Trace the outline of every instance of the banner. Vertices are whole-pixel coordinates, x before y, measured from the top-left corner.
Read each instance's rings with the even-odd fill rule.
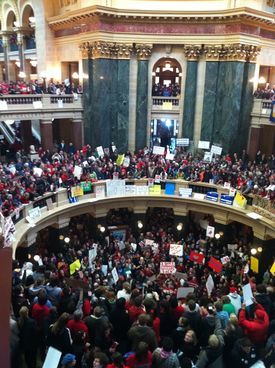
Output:
[[[92,190],[92,183],[88,181],[86,182],[81,182],[80,184],[83,189],[83,192],[88,192]]]
[[[82,195],[84,195],[83,188],[82,186],[75,186],[77,187],[72,187],[71,189],[71,193],[72,197],[84,196]]]
[[[168,195],[174,195],[175,193],[176,184],[174,183],[166,183],[165,186],[165,194]]]
[[[271,109],[270,120],[271,122],[275,122],[275,100],[273,101],[272,102]]]
[[[222,151],[222,147],[217,146],[213,145],[211,147],[211,153],[218,155],[221,155]]]
[[[259,260],[256,258],[252,256],[250,258],[250,267],[253,272],[258,273],[259,271]]]
[[[190,260],[199,264],[202,264],[204,259],[204,255],[194,251],[191,251],[189,258]]]
[[[222,271],[222,266],[221,262],[220,262],[216,259],[213,257],[211,257],[209,262],[208,265],[211,268],[216,272],[219,273]]]
[[[161,195],[161,185],[152,185],[154,186],[150,186],[149,189],[149,194],[154,195]]]
[[[176,272],[175,263],[176,262],[160,262],[160,273],[163,274],[174,274]]]
[[[183,255],[183,245],[179,244],[170,244],[170,248],[169,253],[170,256],[175,256],[182,257]]]

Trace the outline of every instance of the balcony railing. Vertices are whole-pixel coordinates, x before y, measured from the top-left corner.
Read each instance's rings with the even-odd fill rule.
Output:
[[[174,97],[159,97],[153,96],[152,99],[152,110],[158,111],[162,110],[166,110],[179,111],[179,106],[180,96]]]

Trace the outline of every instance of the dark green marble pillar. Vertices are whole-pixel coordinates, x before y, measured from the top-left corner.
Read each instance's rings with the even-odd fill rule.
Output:
[[[190,138],[188,139],[193,140],[194,128],[195,107],[196,101],[196,95],[197,77],[198,61],[187,61],[186,81],[185,85],[184,104],[183,123],[183,127],[182,131],[183,133],[183,137]]]
[[[252,102],[252,86],[249,80],[253,75],[255,66],[252,64],[239,61],[232,61],[210,62],[208,60],[206,68],[203,114],[201,136],[201,140],[208,140],[212,143],[221,144],[225,152],[234,153],[246,148],[246,144],[248,135]]]
[[[84,60],[83,65],[84,73],[88,72],[89,79],[84,88],[84,113],[85,141],[92,144],[93,147],[98,146],[109,147],[110,143],[114,141],[118,149],[122,151],[126,150],[128,145],[128,126],[129,104],[129,60],[103,59],[94,59]]]
[[[219,67],[219,61],[207,61],[206,64],[205,80],[204,93],[202,121],[201,132],[201,140],[206,141],[211,141],[213,132],[214,122],[215,110],[217,91],[217,87]]]
[[[147,143],[147,124],[148,102],[148,60],[138,60],[137,90],[136,111],[136,149],[141,149],[145,147]]]

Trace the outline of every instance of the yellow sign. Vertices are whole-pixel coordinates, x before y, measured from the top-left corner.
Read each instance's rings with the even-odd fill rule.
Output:
[[[73,263],[71,263],[69,267],[70,267],[70,275],[72,275],[77,271],[75,270],[79,270],[81,267],[80,261],[78,260],[74,261]]]
[[[84,192],[83,194],[83,188],[82,186],[78,186],[76,187],[72,187],[71,189],[71,193],[72,197],[74,197],[83,196]]]
[[[270,271],[274,277],[275,275],[275,260],[270,270]]]
[[[156,195],[161,195],[161,185],[152,185],[154,186],[150,186],[149,189],[149,194]]]
[[[163,110],[172,110],[172,102],[169,101],[167,102],[164,101],[162,105]]]
[[[116,163],[119,167],[120,166],[123,164],[125,156],[124,154],[119,154],[117,158]]]
[[[245,208],[247,203],[247,201],[245,197],[239,192],[237,192],[235,197],[234,199],[233,206],[241,208]]]
[[[259,271],[259,260],[256,258],[252,256],[251,255],[250,262],[250,267],[253,272],[258,273]]]

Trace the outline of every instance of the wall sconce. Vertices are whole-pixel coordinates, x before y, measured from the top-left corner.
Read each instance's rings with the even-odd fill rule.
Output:
[[[143,228],[143,224],[142,221],[138,221],[137,224],[138,228],[141,229]]]
[[[101,233],[104,233],[106,229],[105,228],[104,226],[100,226],[99,229]]]
[[[183,227],[183,223],[178,223],[177,227],[176,227],[178,231],[181,231]]]
[[[34,67],[38,66],[37,65],[37,60],[30,60],[30,64]]]
[[[22,71],[20,71],[18,75],[19,77],[19,78],[23,79],[26,78],[26,73]]]
[[[261,76],[258,81],[259,84],[265,84],[266,83],[266,79],[262,76]]]
[[[15,63],[18,68],[20,68],[21,64],[19,60],[18,59]]]

